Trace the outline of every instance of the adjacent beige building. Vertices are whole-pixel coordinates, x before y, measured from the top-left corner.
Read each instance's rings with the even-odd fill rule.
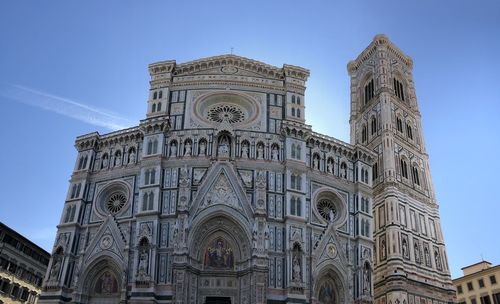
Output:
[[[464,276],[453,280],[453,284],[457,292],[457,303],[462,304],[500,304],[500,265],[492,267],[491,262],[484,261],[462,268]]]
[[[41,292],[42,281],[51,255],[36,245],[4,224],[0,222],[0,304],[21,303],[37,303],[38,297]]]

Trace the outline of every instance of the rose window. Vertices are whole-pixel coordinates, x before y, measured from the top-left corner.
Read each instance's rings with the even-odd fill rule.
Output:
[[[322,217],[326,220],[328,221],[332,221],[336,216],[337,211],[333,201],[326,199],[321,199],[317,204],[317,209]],[[330,216],[333,216],[333,219],[330,219]]]
[[[207,111],[207,119],[211,121],[220,123],[225,122],[232,123],[230,124],[245,122],[245,114],[241,108],[235,105],[229,104],[220,104],[214,106]]]
[[[127,202],[127,198],[121,193],[113,193],[109,198],[106,203],[107,210],[112,213],[116,213],[120,211],[126,203]]]

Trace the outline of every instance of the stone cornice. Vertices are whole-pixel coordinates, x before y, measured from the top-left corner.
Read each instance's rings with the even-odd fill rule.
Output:
[[[198,72],[218,67],[231,66],[247,70],[261,75],[266,78],[281,80],[285,80],[285,77],[291,77],[306,81],[309,75],[309,70],[296,66],[284,64],[282,68],[280,68],[255,60],[231,54],[225,54],[227,55],[222,55],[199,59],[180,64],[176,64],[174,60],[163,61],[155,63],[149,65],[149,71],[151,76],[159,74],[171,73],[175,76],[191,75]]]
[[[78,151],[105,146],[108,145],[118,143],[123,143],[131,141],[134,141],[138,139],[142,139],[142,133],[138,126],[129,128],[101,135],[97,132],[93,132],[85,135],[78,136],[75,142],[75,147]]]
[[[388,37],[382,34],[380,34],[375,36],[371,44],[354,60],[349,62],[347,66],[348,71],[350,76],[365,62],[370,59],[373,54],[379,46],[384,45],[391,54],[397,58],[401,62],[406,65],[407,68],[411,70],[413,66],[413,62],[411,58],[406,55],[389,40]]]

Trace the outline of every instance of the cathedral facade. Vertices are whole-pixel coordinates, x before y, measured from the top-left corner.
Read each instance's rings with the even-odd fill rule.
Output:
[[[280,68],[234,55],[217,56],[180,64],[171,60],[149,65],[151,77],[146,117],[138,126],[102,135],[96,132],[77,137],[75,145],[78,153],[41,297],[41,303],[319,303],[438,304],[452,301],[451,284],[423,139],[411,74],[411,61],[383,36],[377,36],[372,43],[348,68],[351,78],[351,144],[315,132],[305,122],[305,91],[309,70],[285,64]]]

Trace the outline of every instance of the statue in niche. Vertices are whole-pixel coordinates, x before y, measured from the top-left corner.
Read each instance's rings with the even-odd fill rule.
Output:
[[[278,161],[279,159],[279,152],[277,147],[275,145],[272,149],[272,154],[271,152],[272,158],[273,161]]]
[[[434,252],[435,259],[435,263],[437,268],[440,269],[442,268],[441,263],[441,261],[439,253],[436,249]]]
[[[301,268],[299,260],[298,253],[295,253],[293,257],[292,270],[292,280],[295,282],[300,283],[301,281]]]
[[[327,171],[328,173],[333,174],[333,163],[330,161],[328,161],[327,166]]]
[[[381,244],[381,255],[382,259],[385,259],[386,257],[386,244],[385,239],[382,239]]]
[[[316,157],[314,157],[313,160],[313,168],[315,169],[319,169],[319,159]]]
[[[334,291],[334,287],[331,281],[329,280],[323,283],[320,288],[318,297],[319,303],[326,304],[335,304],[336,300]]]
[[[257,159],[263,159],[264,157],[264,150],[262,145],[257,145]]]
[[[115,157],[115,165],[116,167],[121,166],[122,161],[121,156],[121,154],[116,154]]]
[[[405,238],[404,240],[403,238],[402,243],[402,253],[404,257],[408,257],[408,244]]]
[[[219,139],[218,152],[219,156],[224,157],[229,157],[229,140],[227,136],[222,136],[220,140]]]
[[[129,154],[129,162],[130,164],[134,164],[136,161],[136,154],[134,149],[132,149]]]
[[[370,291],[370,284],[371,286],[370,277],[369,268],[366,264],[363,270],[363,292],[368,294]]]
[[[170,157],[176,157],[177,155],[177,146],[175,142],[172,142],[170,146]]]
[[[188,141],[185,143],[185,147],[184,156],[191,156],[192,152],[192,146],[190,141]]]
[[[208,246],[205,252],[204,260],[204,264],[206,268],[223,269],[232,269],[234,266],[234,255],[232,249],[223,238],[217,238],[211,246]]]
[[[102,161],[102,167],[103,169],[108,167],[108,159],[107,155],[104,155]]]
[[[264,247],[267,251],[269,248],[269,240],[270,234],[269,227],[270,226],[266,225],[264,233],[264,246],[266,247]]]
[[[51,266],[50,277],[52,279],[57,279],[58,276],[60,271],[61,265],[61,257],[57,256],[54,257],[52,268]]]
[[[415,261],[418,263],[420,263],[420,251],[417,243],[415,243],[414,247]]]
[[[424,250],[425,260],[426,265],[429,265],[430,267],[431,263],[429,251],[426,247]]]
[[[203,155],[202,156],[206,155],[206,143],[203,139],[201,142],[200,140],[199,147],[199,155]]]
[[[138,277],[140,278],[144,278],[148,273],[148,265],[149,257],[147,248],[142,248],[140,254],[139,258],[138,273]]]
[[[244,158],[248,158],[248,145],[246,142],[242,144],[241,153],[241,157]]]

